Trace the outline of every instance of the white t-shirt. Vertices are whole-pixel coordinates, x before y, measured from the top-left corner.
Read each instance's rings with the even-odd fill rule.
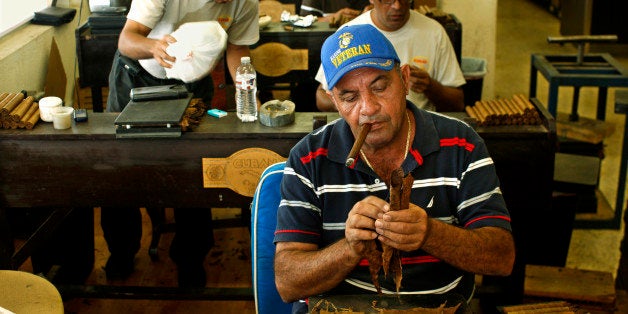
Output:
[[[402,64],[410,64],[422,68],[428,72],[431,78],[445,86],[458,87],[466,83],[461,69],[458,63],[454,49],[445,30],[438,22],[415,11],[410,9],[410,17],[407,23],[399,30],[392,32],[384,31],[378,28],[390,41],[394,46]],[[434,111],[435,107],[424,94],[410,91],[407,98],[418,107]],[[371,11],[362,14],[344,25],[370,24],[376,27],[371,17]],[[323,88],[328,89],[323,70],[321,65],[315,79],[320,82]]]
[[[133,0],[127,18],[137,22],[152,29],[147,38],[160,39],[166,34],[170,34],[181,25],[188,22],[211,21],[219,22],[228,35],[228,42],[235,45],[253,45],[259,40],[259,0],[240,0],[222,4],[209,0]],[[153,76],[159,78],[166,78],[165,70],[154,58],[139,60],[140,64]]]

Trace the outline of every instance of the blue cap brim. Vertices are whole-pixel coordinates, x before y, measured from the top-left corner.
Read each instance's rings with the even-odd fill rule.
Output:
[[[393,69],[395,64],[395,60],[386,58],[365,58],[367,59],[362,59],[344,66],[334,74],[332,78],[327,82],[328,88],[331,91],[338,81],[347,73],[355,69],[365,67],[375,68],[380,70],[389,71]]]

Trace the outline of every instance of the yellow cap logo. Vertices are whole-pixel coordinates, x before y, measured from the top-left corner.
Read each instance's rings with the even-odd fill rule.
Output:
[[[357,56],[364,55],[372,54],[370,44],[364,44],[353,47],[349,47],[353,39],[353,35],[347,32],[339,35],[339,45],[340,49],[344,49],[346,50],[337,51],[330,60],[336,68],[340,67],[342,63],[353,58]]]
[[[339,42],[339,46],[342,50],[343,49],[347,48],[353,38],[353,36],[352,34],[347,32],[340,35],[339,36],[340,41]]]

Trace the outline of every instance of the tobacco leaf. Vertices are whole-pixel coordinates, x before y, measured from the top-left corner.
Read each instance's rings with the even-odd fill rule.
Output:
[[[397,292],[399,292],[401,286],[402,274],[401,253],[397,250],[376,240],[367,242],[367,248],[363,256],[369,261],[369,270],[373,284],[376,288],[378,293],[382,294],[378,279],[379,275],[379,270],[383,268],[385,277],[390,272],[393,274]],[[409,208],[409,203],[413,179],[411,174],[404,176],[404,171],[400,168],[394,171],[391,175],[390,182],[390,200],[391,210],[397,210]],[[378,250],[378,243],[382,250]]]
[[[390,201],[391,211],[394,211],[408,208],[413,179],[411,173],[404,177],[403,169],[399,168],[392,172],[390,180]],[[399,251],[387,245],[382,244],[382,266],[386,277],[390,271],[394,276],[394,280],[396,287],[396,291],[399,292],[401,286],[402,274],[401,256]]]
[[[374,306],[372,307],[378,311],[378,313],[383,314],[443,314],[455,314],[458,308],[460,307],[461,303],[451,307],[446,307],[446,303],[444,303],[439,306],[440,307],[434,308],[416,307],[408,309],[392,309],[378,308]]]
[[[382,294],[381,287],[378,280],[379,275],[379,271],[382,267],[382,252],[378,250],[377,245],[377,240],[371,240],[366,243],[366,249],[364,253],[366,258],[369,263],[369,270],[371,277],[371,279],[378,293]]]

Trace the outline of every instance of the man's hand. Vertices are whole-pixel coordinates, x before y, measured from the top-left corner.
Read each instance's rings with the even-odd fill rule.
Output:
[[[353,19],[362,13],[361,11],[352,9],[350,8],[343,8],[334,13],[334,19],[337,21],[348,21]]]
[[[167,47],[172,43],[176,43],[176,39],[170,35],[165,35],[159,40],[155,40],[153,46],[149,49],[154,58],[162,67],[167,68],[171,68],[172,64],[171,63],[175,62],[176,58],[170,55],[166,51]]]
[[[389,204],[383,200],[374,196],[369,196],[355,204],[349,213],[346,222],[345,233],[345,237],[354,254],[361,257],[364,256],[365,246],[365,241],[369,241],[374,239],[378,236],[375,230],[375,223],[376,219],[381,218],[384,213],[384,211],[390,208]]]
[[[346,279],[348,275],[364,257],[367,243],[374,244],[374,240],[377,236],[375,230],[375,220],[383,215],[385,210],[389,209],[389,204],[382,199],[372,196],[368,196],[353,206],[346,220],[345,239],[341,239],[320,249],[317,244],[297,242],[277,242],[274,264],[276,287],[284,302],[290,302],[328,291]],[[308,272],[302,272],[305,268]]]
[[[410,204],[409,208],[396,211],[390,211],[389,208],[384,209],[384,213],[374,222],[375,230],[378,234],[378,238],[382,243],[403,251],[411,251],[421,248],[427,237],[430,225],[428,216],[425,210],[415,204]]]
[[[425,70],[415,66],[414,65],[404,64],[403,67],[408,66],[410,69],[409,85],[411,90],[417,93],[422,93],[434,104],[436,111],[443,112],[447,112],[464,111],[464,97],[462,89],[457,87],[444,86],[436,80],[431,78],[429,74]]]
[[[420,68],[413,65],[409,65],[410,69],[410,89],[415,92],[422,93],[429,89],[431,85],[432,80],[429,74],[424,70]]]

